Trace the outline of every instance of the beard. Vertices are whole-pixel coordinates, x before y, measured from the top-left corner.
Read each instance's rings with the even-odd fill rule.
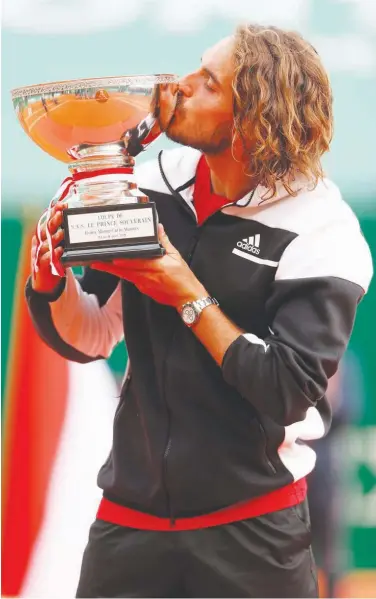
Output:
[[[165,133],[166,137],[172,141],[195,149],[209,155],[215,155],[220,153],[229,148],[232,143],[233,122],[224,122],[219,124],[214,131],[206,130],[196,122],[192,125],[187,119],[187,112],[183,104],[183,95],[177,92],[175,106],[168,116],[162,115],[163,111],[161,111],[159,94],[156,95],[153,112],[158,121],[161,131]]]
[[[232,124],[230,125],[224,124],[219,127],[212,134],[200,131],[194,132],[188,131],[183,127],[174,127],[172,121],[171,126],[165,131],[165,135],[172,141],[192,148],[198,150],[207,155],[217,155],[232,146]]]

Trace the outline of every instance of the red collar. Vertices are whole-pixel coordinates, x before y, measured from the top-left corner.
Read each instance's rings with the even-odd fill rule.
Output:
[[[204,155],[202,155],[198,163],[193,196],[194,205],[197,215],[198,224],[200,225],[210,216],[219,210],[225,205],[229,203],[228,199],[212,192],[211,187],[210,171]]]

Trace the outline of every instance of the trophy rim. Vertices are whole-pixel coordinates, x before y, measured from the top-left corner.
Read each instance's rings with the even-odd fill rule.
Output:
[[[94,78],[65,80],[62,81],[50,82],[19,87],[12,89],[11,94],[13,100],[23,97],[27,97],[49,93],[55,93],[65,91],[75,91],[81,89],[92,89],[106,87],[112,87],[122,85],[135,84],[151,84],[151,85],[176,82],[178,75],[170,74],[156,74],[154,75],[136,75],[114,76]]]

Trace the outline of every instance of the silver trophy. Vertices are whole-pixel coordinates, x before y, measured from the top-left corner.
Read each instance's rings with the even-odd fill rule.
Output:
[[[61,259],[64,266],[74,265],[125,257],[159,257],[165,252],[158,242],[157,228],[158,218],[155,205],[138,189],[133,176],[135,157],[160,135],[160,131],[156,118],[165,93],[176,80],[175,75],[156,75],[128,76],[54,82],[14,89],[12,93],[13,104],[19,121],[30,138],[45,151],[56,159],[67,163],[71,176],[66,179],[50,205],[58,201],[65,201],[69,207],[64,211],[64,252]]]

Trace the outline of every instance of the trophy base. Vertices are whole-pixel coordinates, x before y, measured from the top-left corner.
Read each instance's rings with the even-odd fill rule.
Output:
[[[95,262],[109,262],[113,260],[122,258],[131,259],[138,258],[145,259],[161,257],[166,253],[164,248],[157,243],[139,245],[132,246],[128,245],[126,247],[122,246],[114,246],[106,248],[101,247],[97,249],[92,248],[84,249],[65,249],[61,259],[62,264],[66,267],[85,265]]]
[[[158,218],[155,203],[147,202],[75,208],[68,208],[63,211],[63,228],[65,232],[64,249],[61,261],[64,266],[72,266],[87,265],[93,262],[107,262],[117,259],[126,258],[130,259],[137,258],[145,259],[161,257],[166,252],[159,242],[157,230]]]

